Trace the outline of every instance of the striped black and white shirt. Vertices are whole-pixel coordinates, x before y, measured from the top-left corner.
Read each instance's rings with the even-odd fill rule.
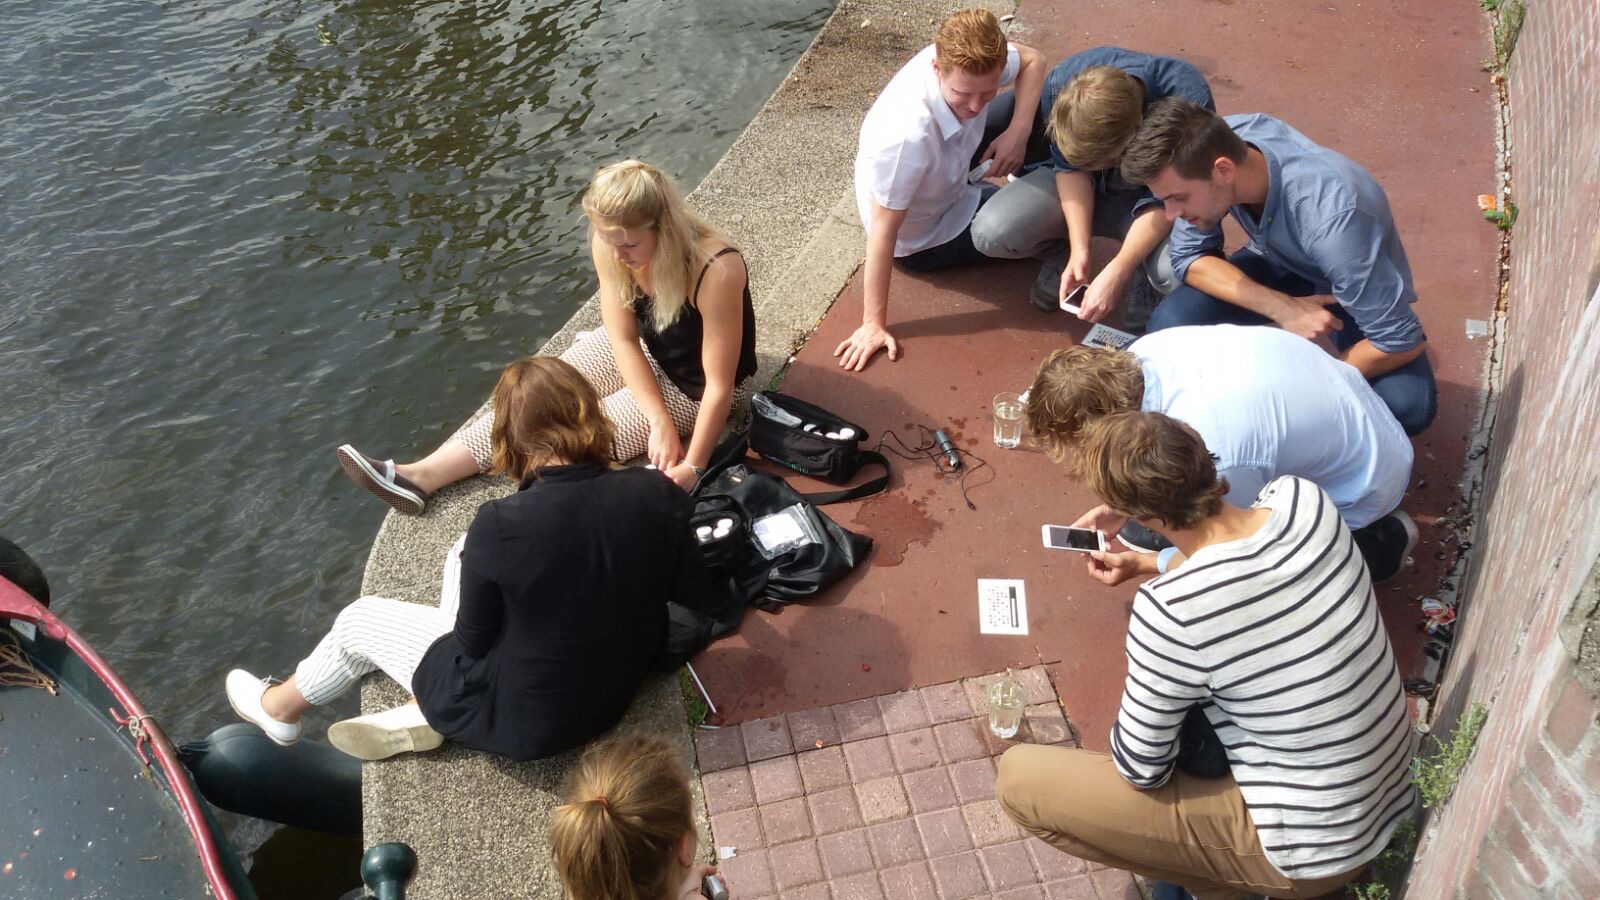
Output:
[[[1291,880],[1339,874],[1374,858],[1411,802],[1409,716],[1396,665],[1378,610],[1366,566],[1331,500],[1311,481],[1287,476],[1268,483],[1255,506],[1272,510],[1267,522],[1250,538],[1200,548],[1181,568],[1143,584],[1134,602],[1127,643],[1129,670],[1111,750],[1120,773],[1134,786],[1147,789],[1165,784],[1172,770],[1185,711],[1199,701],[1218,733],[1268,859]]]

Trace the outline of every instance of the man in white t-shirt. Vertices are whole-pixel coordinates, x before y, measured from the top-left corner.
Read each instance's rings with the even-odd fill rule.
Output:
[[[1397,573],[1416,538],[1415,524],[1398,507],[1409,482],[1413,460],[1412,444],[1393,414],[1357,369],[1333,357],[1313,343],[1281,329],[1256,326],[1215,325],[1169,328],[1138,339],[1125,352],[1078,346],[1055,352],[1043,363],[1029,392],[1027,414],[1031,430],[1060,459],[1074,452],[1091,423],[1109,414],[1137,410],[1165,413],[1195,428],[1217,460],[1217,472],[1229,482],[1228,500],[1238,506],[1250,506],[1265,485],[1284,474],[1308,478],[1329,495],[1378,581]],[[1085,514],[1077,524],[1122,534],[1123,542],[1136,549],[1159,550],[1164,541],[1102,507]]]
[[[859,214],[867,232],[863,324],[834,351],[844,369],[860,372],[881,348],[894,360],[900,351],[887,326],[888,291],[894,261],[913,271],[925,271],[986,258],[973,247],[969,226],[979,206],[996,187],[982,180],[1013,174],[1033,155],[1042,160],[1047,152],[1035,120],[1046,69],[1041,54],[1029,48],[1008,43],[993,14],[980,8],[954,13],[941,24],[933,45],[920,52],[893,77],[864,119],[855,167],[855,183]],[[1008,86],[1015,91],[1000,98],[999,92]]]

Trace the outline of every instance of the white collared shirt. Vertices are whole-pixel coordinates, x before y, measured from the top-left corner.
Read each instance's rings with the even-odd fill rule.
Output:
[[[985,130],[985,115],[962,121],[944,101],[933,65],[935,47],[930,45],[901,67],[877,99],[863,121],[855,167],[855,185],[859,214],[864,227],[870,227],[873,200],[887,209],[908,211],[897,237],[894,256],[902,257],[946,242],[958,236],[972,220],[981,199],[981,188],[968,182],[972,156],[977,152]],[[1015,46],[1010,44],[1000,83],[1001,90],[1013,85],[1021,63]]]

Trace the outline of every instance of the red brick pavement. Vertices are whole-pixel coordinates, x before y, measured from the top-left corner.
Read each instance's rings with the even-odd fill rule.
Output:
[[[1023,726],[1015,740],[1003,741],[988,732],[983,687],[998,675],[969,679],[696,732],[696,744],[715,844],[736,854],[719,864],[731,887],[740,897],[829,900],[951,900],[971,897],[1048,900],[1133,900],[1142,896],[1130,875],[1092,865],[1023,834],[994,800],[995,756],[1017,742],[1074,745],[1072,733],[1044,666],[1015,672],[1029,693]]]

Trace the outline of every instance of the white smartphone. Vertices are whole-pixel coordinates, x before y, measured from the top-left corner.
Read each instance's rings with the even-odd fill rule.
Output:
[[[970,170],[967,177],[969,182],[975,184],[981,181],[989,170],[992,168],[994,161],[992,158],[983,161],[977,166]]]
[[[1087,288],[1084,283],[1075,288],[1062,300],[1060,305],[1062,310],[1075,315],[1081,315],[1081,304]]]
[[[1105,534],[1099,530],[1046,524],[1042,526],[1042,541],[1045,548],[1083,552],[1108,550],[1108,542]]]

